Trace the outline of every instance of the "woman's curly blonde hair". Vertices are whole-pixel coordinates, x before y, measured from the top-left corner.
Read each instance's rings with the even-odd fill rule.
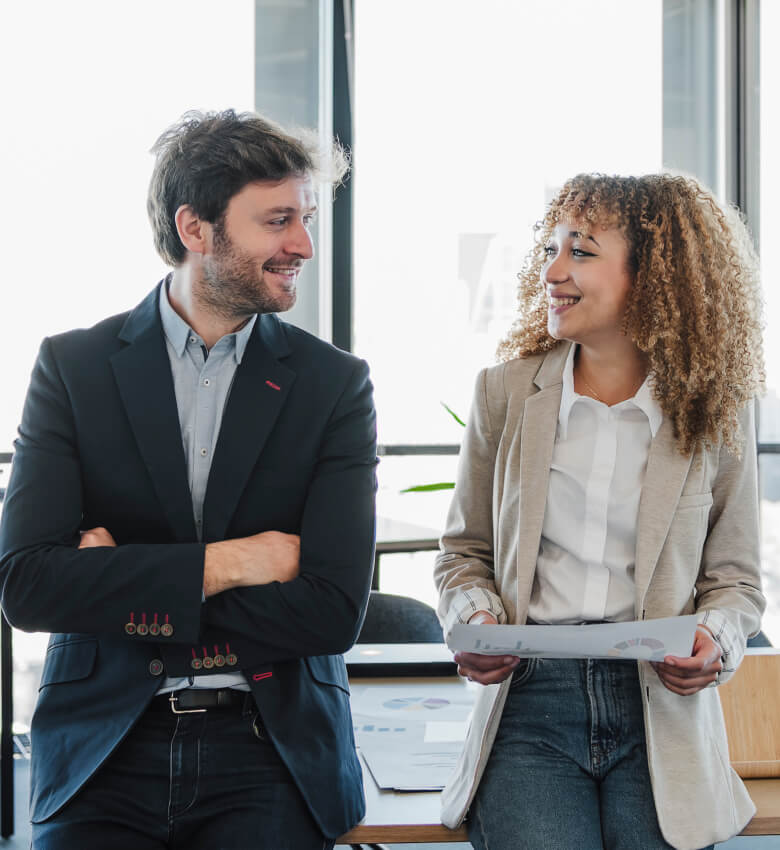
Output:
[[[722,444],[739,455],[743,441],[738,418],[740,409],[763,389],[764,377],[761,332],[761,300],[757,257],[748,231],[736,209],[719,205],[712,194],[691,178],[661,174],[632,177],[580,174],[566,182],[535,229],[538,237],[519,275],[518,295],[519,314],[496,354],[502,361],[550,351],[559,342],[547,332],[547,295],[540,275],[546,259],[545,248],[558,222],[577,222],[577,229],[586,233],[593,225],[620,229],[628,242],[633,283],[622,329],[648,358],[654,396],[672,424],[678,447],[686,455],[699,446],[710,448]]]

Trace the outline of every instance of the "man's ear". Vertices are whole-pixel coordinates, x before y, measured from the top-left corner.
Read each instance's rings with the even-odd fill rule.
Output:
[[[202,255],[207,249],[210,243],[211,225],[199,218],[190,205],[181,205],[175,213],[175,223],[180,240],[186,249],[193,253]]]

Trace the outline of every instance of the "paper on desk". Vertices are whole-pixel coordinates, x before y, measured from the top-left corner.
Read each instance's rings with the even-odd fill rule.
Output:
[[[460,721],[437,721],[425,723],[424,742],[429,743],[456,742],[464,742],[466,738],[468,720]]]
[[[399,748],[393,745],[392,738],[375,737],[364,741],[360,746],[360,750],[378,786],[383,789],[392,789],[402,791],[421,791],[442,789],[450,778],[462,749],[462,742],[441,742],[428,744],[421,742],[414,748]]]
[[[359,697],[352,699],[352,714],[390,721],[396,725],[434,721],[463,721],[469,716],[474,698],[467,688],[460,686],[453,687],[448,683],[426,683],[425,682],[369,686]]]
[[[565,658],[638,659],[649,661],[661,661],[667,654],[687,658],[691,653],[697,619],[695,615],[629,622],[583,625],[536,625],[528,626],[506,625],[455,625],[447,637],[447,643],[451,650],[493,655],[505,654],[524,657]]]

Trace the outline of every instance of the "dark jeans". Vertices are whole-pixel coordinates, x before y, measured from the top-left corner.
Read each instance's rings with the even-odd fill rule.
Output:
[[[642,704],[636,662],[560,659],[534,659],[516,669],[490,758],[468,817],[469,837],[476,850],[671,850],[658,825],[648,769]]]
[[[322,850],[334,845],[323,838],[290,775],[258,722],[252,727],[258,713],[249,694],[243,707],[211,709],[204,713],[175,715],[168,711],[147,711],[128,737],[71,802],[46,823],[32,825],[33,850],[160,850],[167,848],[195,850]]]

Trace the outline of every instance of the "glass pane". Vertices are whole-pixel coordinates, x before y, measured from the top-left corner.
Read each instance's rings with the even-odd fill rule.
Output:
[[[442,400],[465,416],[477,368],[493,363],[496,344],[511,323],[515,300],[515,277],[532,242],[532,225],[544,212],[545,203],[565,178],[580,171],[643,172],[658,170],[662,164],[662,2],[552,0],[544,3],[454,3],[450,0],[357,0],[355,13],[356,83],[355,126],[354,338],[356,351],[372,364],[381,443],[453,442],[451,421],[438,404]],[[626,38],[626,32],[642,32],[642,39]]]
[[[764,339],[767,368],[767,395],[761,402],[759,440],[763,442],[780,442],[780,288],[776,283],[777,270],[774,264],[774,252],[771,248],[780,226],[780,212],[777,208],[775,187],[780,186],[780,160],[776,152],[780,149],[780,54],[776,45],[777,35],[780,31],[780,3],[761,3],[761,30],[760,53],[761,94],[760,107],[761,122],[760,145],[761,156],[760,167],[761,181],[760,226],[762,253],[762,276],[767,328]],[[780,499],[779,493],[774,499]]]
[[[211,0],[140,0],[128,5],[82,0],[76,3],[4,3],[0,23],[4,36],[0,64],[3,79],[15,81],[2,89],[6,131],[0,138],[0,179],[8,202],[0,210],[0,228],[5,236],[3,301],[0,310],[0,384],[4,388],[0,415],[0,453],[10,451],[35,354],[43,336],[91,323],[134,306],[168,271],[155,253],[146,214],[145,198],[153,161],[148,151],[160,132],[188,109],[254,109],[255,45],[255,0],[238,0],[220,5],[218,15]],[[16,721],[29,725],[47,636],[14,633],[14,706]],[[0,475],[0,489],[6,485],[7,471]],[[182,44],[192,62],[182,59]]]
[[[281,3],[277,0],[255,0],[255,102],[257,111],[289,127],[320,128],[323,133],[330,135],[320,96],[323,88],[320,76],[321,48],[320,31],[323,26],[327,32],[328,24],[319,17],[328,13],[320,0],[302,0]],[[330,301],[323,291],[330,281],[329,218],[326,204],[330,190],[326,189],[320,201],[320,214],[312,231],[316,259],[305,264],[299,278],[299,298],[292,310],[285,314],[285,319],[309,331],[327,338],[331,319],[325,315]]]
[[[664,142],[664,167],[693,174],[718,194],[723,194],[724,184],[723,153],[724,141],[720,132],[712,132],[718,126],[722,103],[720,83],[718,0],[664,0],[663,136]]]
[[[3,304],[0,313],[0,382],[4,388],[0,411],[0,451],[10,450],[32,364],[42,336],[94,322],[134,306],[168,270],[155,253],[146,214],[146,193],[153,161],[148,151],[160,132],[188,109],[254,109],[254,0],[240,0],[220,5],[216,15],[211,0],[146,0],[120,5],[93,0],[72,3],[4,3],[0,27],[5,35],[0,57],[2,79],[15,81],[2,89],[6,129],[0,138],[0,177],[5,197],[14,199],[0,209],[0,228],[5,236]],[[182,44],[193,63],[182,59]]]
[[[761,183],[760,212],[760,243],[762,247],[762,275],[766,325],[764,339],[767,370],[767,394],[760,402],[759,437],[760,442],[780,443],[780,289],[777,285],[772,246],[780,223],[773,187],[780,185],[780,163],[776,154],[780,146],[780,54],[776,47],[776,37],[780,29],[780,3],[761,3],[760,70],[760,165]],[[762,495],[761,509],[762,537],[762,562],[768,606],[764,621],[764,628],[775,646],[780,646],[780,455],[761,455],[760,460]]]

